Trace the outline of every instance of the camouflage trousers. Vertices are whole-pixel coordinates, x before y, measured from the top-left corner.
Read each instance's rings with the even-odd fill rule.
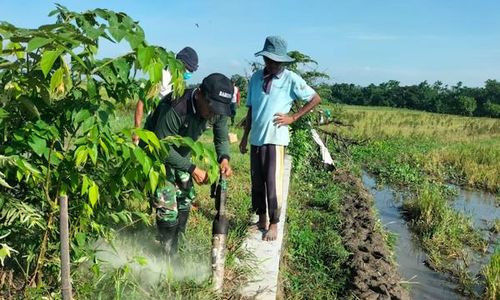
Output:
[[[156,209],[156,217],[157,223],[160,223],[172,225],[177,225],[179,210],[184,211],[189,211],[192,203],[196,195],[192,179],[190,174],[186,172],[175,170],[167,170],[167,182],[163,185],[158,187],[155,193],[153,201],[154,206]]]

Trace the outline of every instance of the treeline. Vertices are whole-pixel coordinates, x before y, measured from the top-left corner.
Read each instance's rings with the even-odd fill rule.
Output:
[[[364,87],[353,84],[343,83],[334,84],[328,87],[323,84],[319,89],[320,93],[324,99],[329,99],[334,102],[354,105],[377,106],[382,106],[413,109],[439,113],[456,114],[460,115],[475,116],[500,117],[500,82],[493,80],[486,80],[484,87],[466,87],[460,82],[455,85],[450,87],[438,81],[431,85],[426,81],[417,85],[401,86],[398,81],[392,80],[378,85],[372,84],[368,86]]]

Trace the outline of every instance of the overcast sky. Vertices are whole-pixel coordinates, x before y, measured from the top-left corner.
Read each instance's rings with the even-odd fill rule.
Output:
[[[196,49],[200,58],[200,67],[191,80],[196,83],[211,72],[220,72],[229,76],[249,72],[248,62],[255,60],[254,53],[262,49],[266,35],[280,35],[288,41],[288,50],[297,50],[317,60],[319,70],[329,74],[334,82],[347,82],[361,85],[376,84],[393,79],[405,84],[414,84],[426,80],[432,83],[438,79],[451,86],[461,81],[468,86],[482,86],[487,79],[500,80],[500,0],[482,0],[478,1],[452,0],[311,0],[307,1],[281,0],[268,1],[254,0],[141,1],[134,0],[80,1],[61,0],[57,2],[73,10],[80,11],[100,7],[125,12],[138,21],[145,31],[147,41],[176,52],[188,45]],[[35,27],[54,21],[46,15],[55,8],[54,2],[41,0],[0,0],[0,20],[7,21],[19,27]],[[105,45],[103,52],[111,57],[127,51],[126,47]]]

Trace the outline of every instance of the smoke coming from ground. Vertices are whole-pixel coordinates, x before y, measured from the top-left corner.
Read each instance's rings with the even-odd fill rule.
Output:
[[[153,231],[147,230],[134,233],[119,233],[111,243],[104,240],[97,241],[95,245],[97,259],[100,261],[101,271],[108,272],[126,267],[129,268],[131,277],[132,277],[144,286],[157,286],[163,282],[172,280],[179,281],[189,280],[199,283],[207,279],[211,273],[209,258],[210,253],[206,254],[207,259],[203,261],[199,258],[187,257],[182,253],[176,262],[170,261],[162,251],[161,246],[155,240],[155,235]]]

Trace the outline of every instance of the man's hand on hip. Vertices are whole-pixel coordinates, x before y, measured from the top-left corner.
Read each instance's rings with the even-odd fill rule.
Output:
[[[273,121],[274,125],[279,126],[277,127],[285,126],[289,125],[296,121],[296,119],[292,114],[292,116],[287,114],[279,113],[275,113]]]

